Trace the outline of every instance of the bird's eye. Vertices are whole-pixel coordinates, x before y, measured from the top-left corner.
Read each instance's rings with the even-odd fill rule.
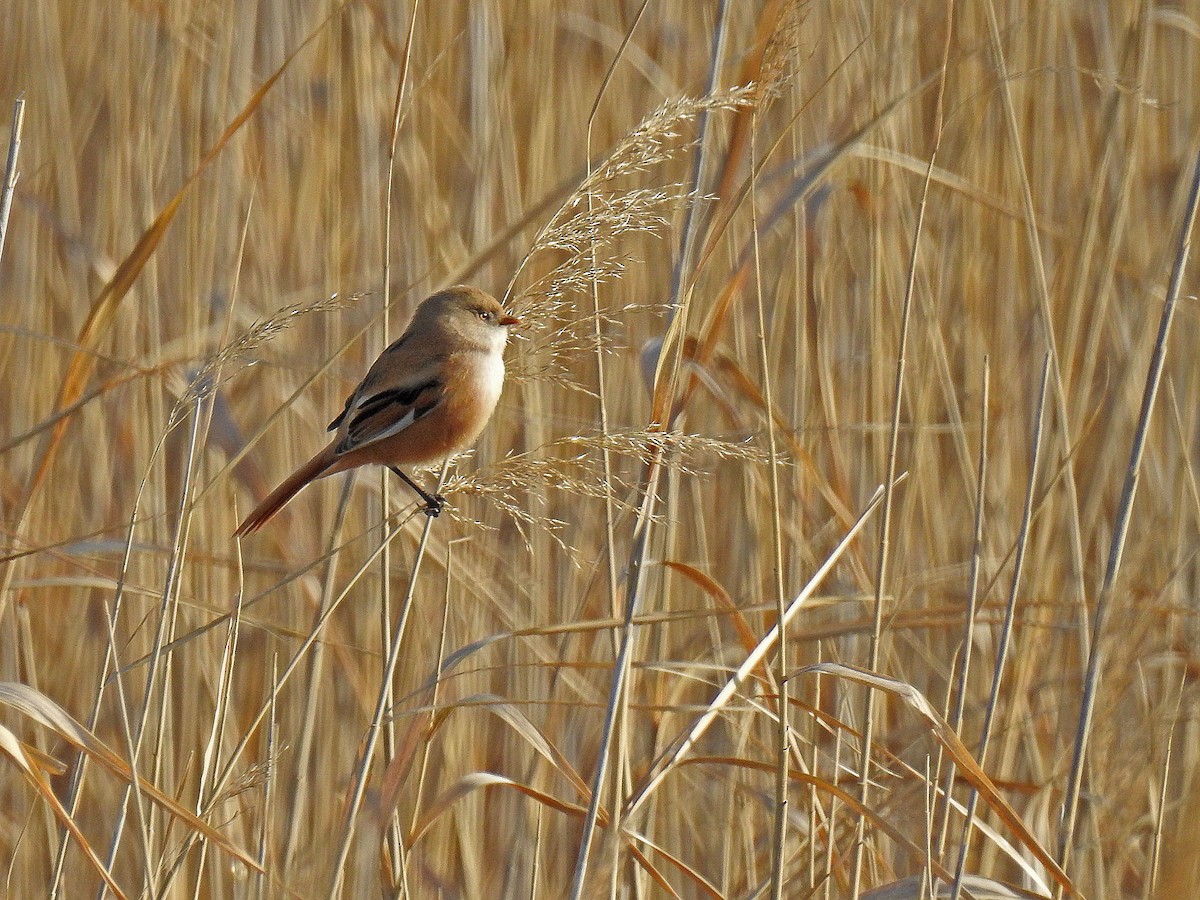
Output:
[[[482,320],[487,321],[491,321],[493,318],[493,313],[489,311],[485,310],[480,310],[478,314]]]

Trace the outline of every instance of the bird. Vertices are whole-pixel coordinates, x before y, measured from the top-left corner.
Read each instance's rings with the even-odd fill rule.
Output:
[[[371,463],[387,466],[422,498],[426,515],[438,516],[445,500],[424,490],[398,467],[432,464],[473,444],[489,421],[501,394],[505,373],[503,354],[511,328],[521,323],[495,298],[477,287],[459,285],[434,293],[419,304],[403,334],[382,352],[326,430],[337,432],[324,448],[289,476],[248,515],[234,533],[240,538],[259,530],[310,482]]]

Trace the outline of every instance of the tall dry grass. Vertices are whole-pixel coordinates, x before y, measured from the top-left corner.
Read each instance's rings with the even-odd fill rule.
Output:
[[[84,897],[104,884],[131,896],[851,896],[921,896],[970,874],[962,896],[1002,896],[1000,881],[1042,896],[1185,897],[1200,880],[1196,651],[1199,529],[1195,263],[1181,271],[1171,330],[1156,344],[1180,249],[1199,137],[1200,16],[1194,6],[1069,3],[522,2],[289,4],[10,3],[0,35],[0,109],[27,98],[17,186],[0,264],[4,559],[0,573],[0,894]],[[529,325],[510,349],[506,397],[475,452],[445,473],[452,514],[427,521],[404,492],[373,472],[311,487],[256,538],[231,540],[239,515],[317,446],[346,393],[426,292],[455,280],[507,294]],[[1153,405],[1142,409],[1156,346],[1166,353]]]

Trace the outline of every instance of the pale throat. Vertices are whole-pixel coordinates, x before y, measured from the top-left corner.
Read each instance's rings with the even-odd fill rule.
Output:
[[[476,368],[474,381],[479,401],[489,408],[493,408],[500,396],[505,374],[505,368],[501,350],[496,352],[477,354],[475,364]]]

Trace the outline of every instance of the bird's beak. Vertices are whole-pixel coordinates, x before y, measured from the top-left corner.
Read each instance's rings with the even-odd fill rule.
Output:
[[[510,315],[503,315],[499,320],[499,324],[505,326],[519,326],[521,323],[519,319]]]

